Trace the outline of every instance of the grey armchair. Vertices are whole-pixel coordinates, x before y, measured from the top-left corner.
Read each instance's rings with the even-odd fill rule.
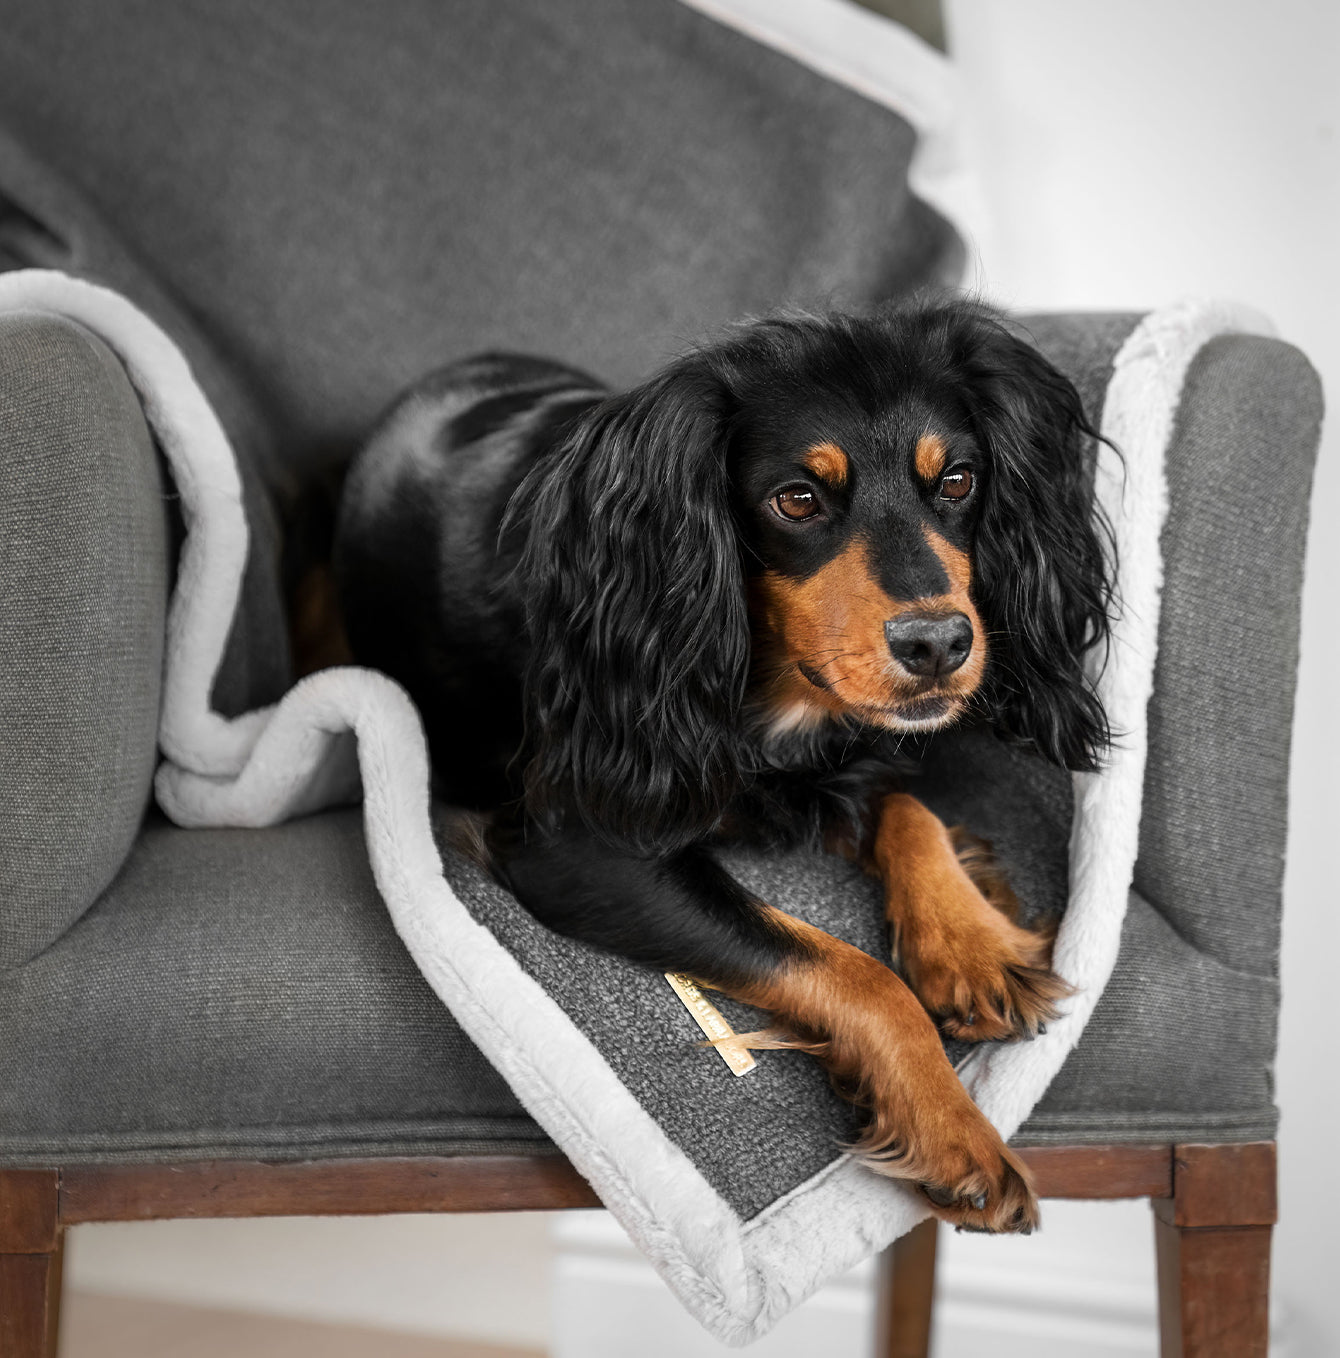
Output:
[[[334,476],[382,402],[435,361],[492,344],[555,352],[620,383],[653,366],[685,336],[789,298],[866,304],[953,274],[954,232],[905,189],[913,133],[899,117],[677,4],[569,0],[558,23],[551,4],[403,3],[370,19],[364,6],[230,0],[209,6],[16,0],[0,40],[0,266],[60,266],[121,288],[174,332],[238,445],[253,536],[243,612],[214,696],[226,712],[274,699],[289,683],[284,522],[301,492]],[[54,1353],[62,1229],[80,1221],[281,1213],[485,1210],[593,1205],[592,1196],[422,981],[378,904],[356,811],[330,812],[268,831],[187,831],[170,826],[149,805],[174,504],[137,401],[110,351],[68,321],[0,317],[0,725],[6,750],[0,828],[0,1354]],[[1289,345],[1246,337],[1212,341],[1194,362],[1172,451],[1165,593],[1139,864],[1117,971],[1077,1050],[1019,1136],[1045,1195],[1154,1199],[1167,1354],[1263,1354],[1276,1116],[1271,1097],[1285,797],[1306,495],[1321,409],[1315,374]],[[1027,317],[1030,329],[1099,415],[1113,356],[1138,316]],[[890,1252],[885,1353],[926,1353],[934,1247],[930,1225]]]

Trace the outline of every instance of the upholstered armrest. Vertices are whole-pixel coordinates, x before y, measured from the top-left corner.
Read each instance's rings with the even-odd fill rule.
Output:
[[[0,315],[0,747],[4,750],[0,792],[0,968],[17,965],[45,947],[91,904],[124,862],[149,799],[154,764],[168,584],[167,517],[158,461],[140,406],[121,365],[100,340],[68,321],[45,315]]]
[[[1075,1053],[1019,1136],[1031,1142],[1144,1138],[1229,1140],[1273,1135],[1272,1068],[1278,1012],[1278,953],[1290,731],[1296,677],[1301,580],[1309,492],[1322,408],[1319,380],[1305,358],[1287,343],[1255,337],[1227,335],[1209,342],[1196,357],[1186,380],[1168,462],[1169,513],[1162,537],[1164,583],[1139,855],[1117,970]],[[1100,416],[1113,357],[1139,318],[1132,316],[1031,317],[1025,323],[1042,348],[1075,379],[1094,417]]]
[[[1164,585],[1136,890],[1197,950],[1227,967],[1260,975],[1275,972],[1286,825],[1289,745],[1297,665],[1301,584],[1309,492],[1323,408],[1318,378],[1304,356],[1285,342],[1253,336],[1229,335],[1212,340],[1196,355],[1186,381],[1167,467],[1169,506],[1163,537]],[[1131,317],[1041,318],[1031,328],[1080,383],[1096,417],[1117,333],[1129,329]]]
[[[1230,336],[1211,341],[1199,354],[1188,376],[1168,470],[1169,514],[1163,537],[1165,580],[1136,888],[1198,951],[1237,971],[1276,976],[1287,813],[1288,763],[1298,655],[1301,586],[1309,496],[1322,410],[1319,378],[1301,353],[1285,343],[1256,337]]]

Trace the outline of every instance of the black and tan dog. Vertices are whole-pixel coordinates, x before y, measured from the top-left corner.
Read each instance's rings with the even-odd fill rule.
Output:
[[[1082,652],[1106,636],[1109,593],[1103,537],[1092,516],[1082,441],[1092,434],[1072,385],[987,310],[958,301],[872,317],[785,317],[754,322],[674,362],[639,388],[612,396],[583,373],[542,360],[489,354],[432,375],[397,403],[351,471],[341,509],[336,566],[354,656],[399,678],[422,709],[443,796],[491,812],[486,841],[493,871],[545,925],[660,969],[681,971],[770,1014],[777,1028],[814,1053],[869,1116],[858,1148],[879,1171],[918,1182],[943,1218],[978,1230],[1029,1230],[1037,1207],[1024,1170],[957,1081],[936,1028],[968,1040],[1031,1036],[1066,989],[1048,968],[1048,943],[991,906],[937,818],[904,789],[896,753],[901,740],[975,715],[1069,769],[1092,768],[1108,740],[1103,710],[1083,677]],[[748,894],[716,862],[712,845],[732,840],[818,843],[856,857],[881,880],[906,983],[881,962]]]

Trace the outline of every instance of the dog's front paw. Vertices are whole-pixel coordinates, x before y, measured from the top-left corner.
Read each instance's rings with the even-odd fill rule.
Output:
[[[915,924],[904,931],[901,942],[902,961],[911,987],[946,1035],[960,1040],[981,1041],[1033,1038],[1058,1014],[1057,1003],[1072,991],[1049,967],[1050,937],[1020,928],[993,907],[971,882],[963,878],[946,897],[919,911]]]
[[[911,1180],[932,1205],[937,1217],[961,1229],[978,1232],[1030,1234],[1038,1223],[1040,1210],[1025,1168],[950,1072],[941,1092],[931,1095],[931,1085],[922,1090],[922,1097],[906,1100],[899,1108],[877,1106],[856,1151],[870,1168],[882,1174]]]
[[[1003,1146],[1000,1153],[989,1155],[963,1173],[946,1181],[922,1182],[919,1186],[939,1217],[960,1229],[974,1232],[1030,1234],[1039,1222],[1038,1203],[1022,1166]]]
[[[1046,941],[1010,925],[1017,938],[980,937],[962,946],[935,953],[907,966],[914,991],[947,1037],[970,1041],[992,1041],[1033,1038],[1058,1014],[1057,1003],[1071,992],[1069,986],[1046,965]]]

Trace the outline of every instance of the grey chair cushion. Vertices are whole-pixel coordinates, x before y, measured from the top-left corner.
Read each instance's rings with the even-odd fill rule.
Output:
[[[0,742],[5,752],[0,787],[0,969],[17,966],[49,944],[92,903],[122,865],[149,799],[155,754],[169,569],[160,476],[150,436],[123,368],[100,341],[77,326],[39,315],[0,316]]]
[[[113,887],[56,945],[13,975],[0,997],[0,1163],[11,1165],[96,1161],[496,1152],[548,1149],[550,1145],[421,978],[393,931],[369,874],[358,813],[340,811],[265,831],[185,831],[152,822]],[[765,1053],[769,1079],[735,1081],[694,1043],[699,1034],[659,978],[592,950],[578,977],[545,975],[555,953],[543,930],[468,867],[453,860],[448,871],[467,906],[551,989],[669,1135],[746,1218],[824,1165],[853,1130],[850,1111],[829,1089],[817,1065],[799,1053]],[[1117,978],[1022,1142],[1254,1138],[1273,1118],[1251,1032],[1225,1027],[1225,1016],[1257,1013],[1277,997],[1187,947],[1148,904],[1134,898]],[[737,854],[731,868],[770,898],[879,954],[886,947],[876,887],[840,859],[799,855],[777,863]],[[758,1015],[721,998],[721,1009],[742,1030],[758,1025]]]
[[[358,813],[344,811],[264,831],[182,831],[153,818],[110,891],[50,949],[9,977],[0,994],[0,1160],[8,1164],[208,1156],[268,1157],[531,1149],[549,1144],[426,985],[394,933],[369,873]]]
[[[914,133],[899,116],[672,0],[455,0],[400,0],[389,8],[348,0],[219,0],[207,7],[152,0],[109,6],[98,0],[9,0],[0,37],[0,121],[83,191],[264,398],[284,434],[278,462],[307,469],[338,463],[390,397],[434,365],[494,345],[556,355],[619,385],[640,378],[705,329],[788,301],[863,303],[957,274],[960,248],[949,227],[910,195],[905,179]]]
[[[1020,1144],[1219,1142],[1263,1140],[1273,1138],[1278,1120],[1271,1075],[1280,986],[1274,975],[1256,975],[1227,967],[1179,935],[1161,910],[1133,891],[1130,898],[1116,970],[1074,1052],[1015,1139]]]

